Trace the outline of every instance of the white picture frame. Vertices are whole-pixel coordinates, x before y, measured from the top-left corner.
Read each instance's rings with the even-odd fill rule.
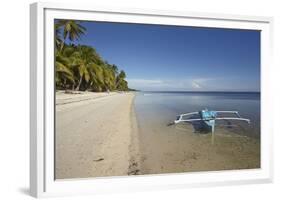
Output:
[[[31,23],[30,32],[31,45],[30,70],[30,112],[31,116],[30,133],[30,190],[32,196],[39,197],[59,196],[83,194],[92,194],[149,190],[188,187],[209,186],[243,184],[254,183],[266,183],[272,181],[273,173],[273,146],[273,116],[274,106],[272,101],[274,95],[272,78],[274,71],[272,63],[272,33],[273,19],[269,17],[246,16],[234,15],[187,12],[151,10],[120,8],[97,7],[97,5],[49,3],[35,3],[30,6],[30,19]],[[115,177],[88,179],[60,180],[58,181],[54,179],[54,70],[54,43],[53,24],[55,18],[73,19],[118,22],[124,22],[192,26],[246,29],[261,30],[261,168],[250,170],[237,170],[213,172],[199,172],[175,174],[134,176],[126,177]]]

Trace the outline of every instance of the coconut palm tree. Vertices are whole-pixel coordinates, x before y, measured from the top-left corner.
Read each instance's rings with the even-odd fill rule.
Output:
[[[128,90],[128,85],[126,79],[125,81],[126,75],[126,73],[122,70],[121,70],[116,79],[117,80],[116,83],[116,87],[118,90],[122,90],[125,91],[123,90]]]
[[[118,90],[123,91],[127,91],[128,89],[128,84],[126,80],[122,79],[119,83],[118,87],[117,88]]]
[[[81,85],[83,80],[87,83],[89,82],[90,78],[89,67],[90,69],[95,60],[94,52],[93,48],[87,46],[81,45],[83,46],[78,45],[80,46],[77,46],[76,51],[71,55],[71,59],[73,67],[76,69],[75,71],[78,78],[78,82],[76,86],[75,90],[80,90]]]
[[[59,48],[62,43],[61,34],[61,30],[59,24],[55,23],[55,45],[56,49],[60,49]]]
[[[59,28],[62,27],[63,33],[63,40],[61,44],[61,49],[62,49],[65,43],[66,38],[67,39],[71,42],[72,42],[79,39],[81,36],[81,35],[85,34],[86,30],[86,28],[81,25],[79,21],[75,20],[58,20],[57,25]]]
[[[55,59],[56,75],[56,86],[65,89],[86,90],[90,89],[94,91],[121,90],[128,90],[128,85],[125,80],[126,74],[122,69],[121,72],[115,64],[111,65],[100,56],[93,47],[82,45],[76,46],[73,42],[81,37],[81,35],[85,34],[86,28],[81,25],[79,21],[73,20],[55,20],[55,53],[56,61]],[[68,41],[68,44],[65,42]]]
[[[90,80],[88,85],[86,89],[90,89],[89,88],[94,91],[98,91],[98,92],[102,91],[102,90],[104,83],[103,71],[103,67],[95,63],[92,63],[88,65],[88,71],[90,75]]]
[[[75,82],[75,78],[71,64],[71,59],[70,61],[71,56],[75,50],[75,48],[68,46],[62,51],[57,51],[56,49],[55,54],[56,58],[55,60],[56,78],[56,85],[59,86],[66,88],[66,83],[69,83],[74,84]]]
[[[126,78],[126,74],[122,69],[119,74],[117,75],[116,84],[117,88],[118,86],[122,80],[124,80]]]

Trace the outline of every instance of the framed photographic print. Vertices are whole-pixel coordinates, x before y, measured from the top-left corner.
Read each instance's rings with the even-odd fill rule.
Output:
[[[258,183],[270,182],[272,178],[272,139],[273,85],[272,81],[273,67],[271,63],[272,33],[272,19],[268,17],[240,16],[234,15],[113,8],[100,8],[93,5],[84,5],[41,3],[31,4],[31,112],[31,145],[30,180],[31,194],[37,197],[79,194],[91,194],[128,191],[235,184]]]

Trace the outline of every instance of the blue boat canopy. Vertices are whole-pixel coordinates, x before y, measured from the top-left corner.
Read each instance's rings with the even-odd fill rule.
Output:
[[[199,114],[202,120],[211,120],[216,118],[217,114],[217,112],[215,111],[210,111],[206,109],[201,111],[200,110]]]

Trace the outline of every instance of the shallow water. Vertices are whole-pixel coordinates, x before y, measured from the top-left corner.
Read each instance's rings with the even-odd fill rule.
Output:
[[[136,95],[135,102],[135,111],[137,119],[140,155],[139,167],[141,174],[176,173],[198,171],[212,171],[240,169],[251,169],[260,167],[260,93],[226,93],[178,92],[141,92]],[[211,132],[201,125],[205,123],[182,123],[175,125],[168,125],[175,120],[177,115],[184,113],[198,111],[206,108],[213,110],[234,110],[239,111],[240,115],[251,120],[250,126],[247,122],[216,120],[215,134],[207,134]]]
[[[248,136],[256,138],[260,138],[260,93],[250,92],[140,92],[136,95],[135,102],[135,109],[140,129],[146,132],[147,134],[154,129],[161,129],[162,134],[167,133],[176,132],[176,129],[171,127],[167,126],[170,122],[174,121],[179,114],[197,111],[207,108],[210,110],[233,110],[238,111],[243,118],[247,118],[251,120],[251,124],[249,126],[246,122],[232,121],[216,121],[216,130],[225,129],[229,132],[235,133],[235,134]],[[182,128],[183,129],[192,127],[196,133],[197,132],[198,124],[192,123],[185,126],[179,127],[177,129]]]

